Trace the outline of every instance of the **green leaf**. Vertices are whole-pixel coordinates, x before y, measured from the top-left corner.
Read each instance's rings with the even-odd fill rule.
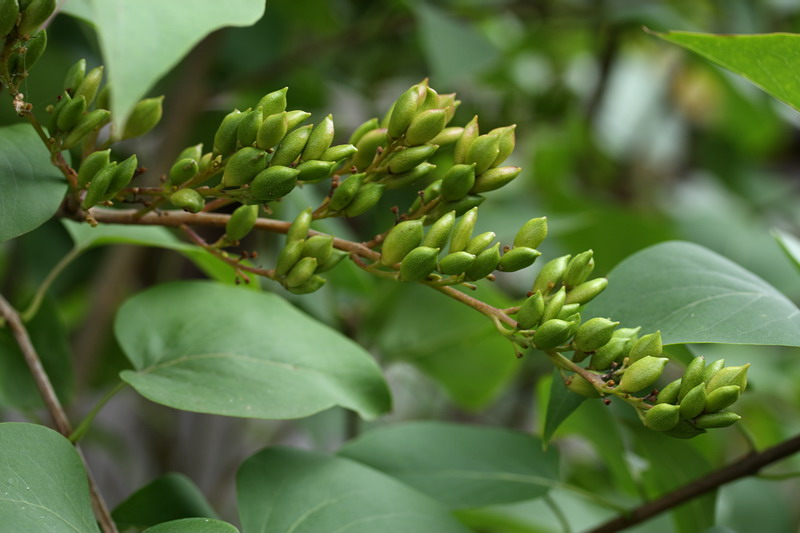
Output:
[[[113,89],[111,93],[111,108],[116,126],[120,132],[135,104],[201,40],[213,31],[226,26],[250,26],[262,17],[265,7],[265,0],[233,0],[222,2],[215,0],[195,0],[189,5],[179,2],[167,2],[160,0],[76,0],[64,3],[63,10],[93,23],[97,32],[109,82]]]
[[[238,533],[238,529],[232,525],[226,522],[205,518],[187,518],[163,523],[147,529],[142,533]]]
[[[798,78],[800,70],[792,59],[800,55],[800,35],[785,33],[742,35],[720,35],[699,33],[670,31],[665,33],[655,33],[658,37],[688,49],[747,79],[774,97],[784,102],[795,109],[800,111],[800,85]]]
[[[687,242],[674,241],[659,244],[638,252],[621,263],[611,271],[607,290],[587,306],[585,318],[593,316],[612,317],[628,327],[641,326],[644,333],[661,329],[664,344],[709,343],[800,346],[800,311],[791,301],[762,279],[722,256],[703,247]]]
[[[112,513],[113,520],[122,528],[130,527],[143,528],[160,524],[167,521],[193,517],[216,518],[217,515],[195,484],[186,476],[176,473],[169,473],[152,481],[135,492],[117,506]]]
[[[251,418],[284,419],[304,417],[337,405],[357,411],[363,418],[374,418],[390,409],[389,391],[374,360],[359,346],[337,332],[310,318],[274,294],[260,293],[211,282],[194,281],[159,285],[129,299],[120,309],[115,322],[115,333],[120,344],[136,371],[123,371],[120,376],[145,397],[157,403],[184,410]]]
[[[237,475],[237,492],[242,525],[244,533],[315,533],[324,532],[371,533],[405,533],[412,531],[419,533],[468,533],[467,529],[461,525],[437,502],[384,474],[348,459],[289,448],[269,448],[253,456],[243,463]]]
[[[451,510],[514,502],[543,497],[558,478],[558,456],[555,450],[542,451],[542,443],[536,437],[501,428],[480,427],[438,422],[414,422],[380,428],[368,432],[346,445],[339,451],[339,455],[358,461],[383,472],[447,505]]]
[[[55,214],[67,190],[67,184],[59,170],[51,164],[49,152],[30,124],[19,124],[11,126],[0,127],[0,205],[0,243],[35,229]]]
[[[0,524],[0,529],[3,533],[26,532],[60,532],[67,531],[84,533],[99,532],[92,511],[86,474],[81,460],[72,444],[60,434],[43,426],[24,423],[0,423]]]
[[[800,239],[790,234],[777,229],[772,230],[773,235],[783,250],[795,266],[800,270]]]
[[[544,443],[548,443],[557,429],[587,398],[574,393],[570,391],[566,387],[559,371],[554,369],[552,376],[550,386],[546,412],[542,434]]]

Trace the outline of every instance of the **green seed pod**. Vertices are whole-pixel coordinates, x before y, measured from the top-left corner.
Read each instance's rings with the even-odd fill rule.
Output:
[[[679,400],[682,401],[687,394],[697,386],[703,383],[702,377],[704,372],[705,364],[705,359],[701,356],[693,359],[687,367],[682,378],[682,385],[679,394]],[[652,355],[656,356],[661,354],[648,353],[648,355]],[[684,417],[688,419],[693,417]]]
[[[499,263],[500,259],[499,242],[477,255],[473,263],[465,272],[467,279],[472,280],[478,280],[487,276],[495,270]]]
[[[64,132],[70,131],[77,123],[80,118],[84,113],[86,109],[86,99],[82,96],[77,96],[77,97],[65,103],[58,115],[57,122],[56,122],[58,129]]]
[[[542,292],[546,297],[555,287],[560,287],[561,281],[567,265],[571,257],[570,255],[566,255],[551,260],[544,265],[538,274],[535,280],[532,288],[532,292]]]
[[[619,384],[620,390],[631,393],[635,393],[651,386],[656,382],[661,375],[668,360],[667,358],[661,358],[646,356],[632,364],[626,369]]]
[[[681,400],[679,397],[680,405],[680,413],[682,418],[687,419],[691,419],[697,416],[703,411],[706,406],[707,400],[705,386],[702,382],[689,391]]]
[[[99,92],[96,98],[95,103],[95,109],[103,109],[110,110],[110,89],[109,85],[105,85]]]
[[[547,234],[547,217],[540,217],[529,220],[525,223],[517,233],[513,242],[514,247],[525,247],[537,249],[545,239]]]
[[[299,240],[303,240],[307,237],[313,217],[311,208],[307,208],[298,214],[287,232],[287,242]]]
[[[85,196],[81,204],[84,209],[88,209],[101,202],[112,179],[116,170],[117,162],[112,162],[104,167],[94,175],[90,183]]]
[[[325,284],[326,280],[320,276],[316,275],[312,275],[307,281],[302,284],[298,286],[291,287],[287,287],[288,290],[294,294],[300,295],[307,294],[314,292],[318,290]],[[319,268],[316,270],[319,271]]]
[[[487,248],[495,238],[496,234],[490,231],[482,233],[474,237],[470,240],[465,248],[465,251],[472,254],[477,255]]]
[[[546,321],[557,318],[565,302],[566,296],[566,292],[563,287],[548,299],[546,299],[544,313],[541,321]]]
[[[448,146],[455,143],[463,135],[464,128],[460,127],[448,127],[443,129],[440,133],[430,140],[430,144],[436,144],[441,147]]]
[[[329,208],[334,211],[339,211],[345,208],[353,199],[360,188],[365,176],[364,172],[352,175],[340,183],[334,190],[329,203]]]
[[[531,266],[541,254],[539,251],[526,247],[515,247],[504,254],[501,258],[499,266],[499,270],[506,272],[514,272]]]
[[[290,166],[301,154],[306,144],[312,129],[312,125],[306,125],[288,133],[275,151],[270,162],[270,166],[278,165],[283,166]]]
[[[205,173],[214,166],[217,169],[221,164],[222,156],[218,155],[212,159],[213,152],[209,152],[202,155],[198,161],[199,165],[199,173]]]
[[[410,251],[402,260],[400,266],[399,279],[404,282],[419,281],[425,279],[436,267],[440,249],[421,246]]]
[[[317,182],[330,177],[334,169],[337,166],[337,162],[333,161],[310,160],[302,163],[295,168],[299,171],[298,180],[311,183]]]
[[[304,257],[313,257],[317,259],[318,266],[325,263],[331,255],[333,250],[333,235],[315,235],[305,240],[301,256]]]
[[[671,430],[666,431],[665,434],[674,438],[685,439],[689,439],[707,432],[703,429],[699,429],[687,421],[681,420],[677,426]]]
[[[426,217],[426,225],[431,223],[450,211],[455,211],[456,216],[460,216],[472,209],[477,207],[485,201],[485,197],[478,195],[468,195],[460,200],[451,202],[445,202],[441,203],[428,213]]]
[[[334,249],[331,254],[325,262],[321,264],[319,264],[315,272],[318,273],[322,273],[330,270],[336,266],[345,258],[349,256],[347,252],[340,250]]]
[[[567,286],[571,288],[581,284],[587,279],[592,272],[594,267],[593,256],[593,250],[588,250],[573,257],[570,261],[565,272],[563,279],[563,283]]]
[[[64,91],[59,97],[55,105],[51,107],[45,109],[50,113],[50,117],[48,123],[48,131],[52,134],[56,132],[57,128],[57,122],[58,116],[63,108],[71,99],[70,94]]]
[[[299,125],[312,115],[306,111],[298,110],[292,110],[286,112],[288,128],[290,130],[294,129],[295,127]]]
[[[421,113],[427,110],[436,108],[438,107],[439,97],[438,93],[433,89],[429,87],[425,87],[424,97],[422,97],[422,100],[417,111],[417,116]]]
[[[445,94],[439,95],[438,107],[445,109],[447,120],[448,124],[453,118],[456,110],[461,103],[461,101],[455,99],[456,94],[454,93]]]
[[[476,224],[478,215],[478,209],[475,207],[466,212],[457,223],[454,228],[449,250],[450,253],[456,252],[464,250],[472,237],[472,233]]]
[[[284,282],[287,288],[292,288],[301,286],[311,278],[315,271],[317,266],[317,259],[313,257],[303,257],[292,267],[286,276]]]
[[[400,174],[411,170],[418,165],[424,162],[435,153],[438,148],[436,145],[424,145],[407,148],[394,154],[389,160],[388,167],[390,172],[394,174]]]
[[[404,134],[414,118],[422,101],[420,94],[420,86],[417,84],[408,89],[397,99],[392,107],[391,114],[387,126],[389,137],[395,139],[399,138]]]
[[[705,407],[705,411],[709,413],[717,412],[735,403],[739,398],[742,389],[736,385],[720,386],[711,392],[707,396]]]
[[[578,329],[575,335],[574,342],[576,347],[583,352],[592,352],[607,344],[612,339],[613,331],[620,322],[613,322],[605,318],[593,318],[582,324]]]
[[[648,410],[645,415],[645,423],[648,428],[657,431],[667,431],[676,427],[680,421],[681,409],[676,405],[672,405],[668,403],[662,403],[654,406]]]
[[[12,74],[21,74],[30,70],[38,61],[44,53],[46,49],[48,40],[46,30],[42,29],[30,38],[24,45],[24,54],[17,53],[12,55],[9,62],[9,72]]]
[[[660,391],[657,397],[657,403],[660,404],[666,403],[675,405],[678,404],[678,397],[682,382],[682,378],[680,378],[671,382]]]
[[[79,188],[84,188],[102,168],[109,164],[110,154],[110,149],[102,151],[97,151],[90,154],[82,161],[79,171],[78,170],[77,183]]]
[[[22,11],[21,17],[17,29],[19,35],[28,35],[34,31],[50,17],[55,10],[56,6],[56,0],[31,0],[28,4]]]
[[[488,135],[493,135],[497,136],[499,140],[498,147],[498,154],[494,161],[492,162],[491,167],[497,167],[511,155],[515,147],[515,131],[516,125],[511,125],[505,127],[497,128],[490,131]]]
[[[406,130],[405,142],[410,146],[415,146],[422,145],[430,141],[443,131],[447,120],[445,109],[429,109],[416,115]]]
[[[449,240],[456,219],[455,212],[451,211],[440,218],[430,227],[421,244],[426,247],[443,249]]]
[[[704,370],[703,374],[702,381],[708,383],[711,377],[724,367],[725,359],[719,359],[721,360],[716,360],[708,364]]]
[[[194,213],[200,212],[203,208],[205,204],[204,197],[194,189],[184,188],[173,193],[170,197],[170,201],[174,206],[189,212]]]
[[[134,107],[123,129],[122,140],[138,137],[147,133],[155,127],[161,119],[163,112],[163,102],[164,96],[158,96],[160,97],[144,99],[138,102]]]
[[[286,275],[297,262],[301,258],[304,247],[305,239],[289,240],[279,253],[275,270],[277,274],[282,276]]]
[[[80,142],[92,131],[100,128],[110,121],[111,115],[109,111],[104,109],[97,109],[82,116],[70,133],[66,136],[62,142],[62,149],[69,149],[76,145]]]
[[[104,199],[110,199],[128,185],[133,177],[138,167],[138,163],[137,156],[134,154],[118,164],[118,165],[105,194]]]
[[[331,145],[334,137],[334,124],[332,119],[332,115],[329,114],[312,130],[301,156],[304,161],[318,160]]]
[[[521,173],[521,168],[513,166],[503,166],[505,167],[492,168],[477,176],[475,183],[471,191],[473,193],[480,193],[492,191],[500,188],[506,185],[516,178]]]
[[[0,39],[4,38],[15,26],[19,12],[19,6],[17,0],[0,0]]]
[[[199,166],[196,160],[189,158],[185,158],[177,161],[170,169],[168,183],[171,185],[179,185],[193,178],[198,172]]]
[[[258,217],[259,205],[242,205],[233,212],[226,225],[226,230],[227,240],[232,242],[239,241],[245,237],[254,227]]]
[[[598,278],[582,283],[567,293],[567,303],[575,303],[586,304],[597,296],[607,287],[609,281],[605,278]]]
[[[568,305],[563,305],[559,313],[555,318],[558,318],[563,320],[567,320],[571,316],[579,312],[581,307],[579,304],[566,304]]]
[[[476,257],[475,255],[462,251],[458,251],[447,255],[439,261],[438,270],[445,275],[459,275],[465,272],[473,263]]]
[[[457,164],[463,164],[467,163],[467,157],[470,147],[478,136],[479,129],[478,124],[478,116],[476,115],[464,128],[460,137],[456,142],[454,149],[454,162]]]
[[[356,128],[351,135],[348,140],[349,144],[357,145],[359,141],[363,138],[365,134],[371,131],[379,128],[379,122],[377,118],[371,118]]]
[[[258,173],[250,184],[249,191],[252,199],[262,203],[272,201],[282,197],[290,193],[296,185],[300,171],[298,169],[281,166],[271,166]]]
[[[389,176],[388,179],[385,183],[387,189],[397,189],[411,185],[417,182],[431,173],[436,167],[436,165],[427,162],[423,162],[412,169],[403,173]]]
[[[627,340],[633,339],[634,341],[638,340],[638,335],[641,331],[641,327],[634,328],[620,328],[615,331],[613,336],[623,338]]]
[[[566,388],[575,393],[585,397],[594,398],[600,397],[600,393],[596,390],[594,386],[582,376],[578,374],[573,374],[566,378],[565,383]]]
[[[466,164],[476,163],[476,175],[481,175],[489,169],[492,163],[499,153],[499,138],[492,135],[487,134],[478,136],[473,142],[466,157]]]
[[[605,370],[609,368],[611,364],[622,357],[624,348],[626,343],[626,339],[617,338],[613,337],[604,345],[596,349],[590,360],[590,368],[597,370]]]
[[[255,109],[242,113],[245,115],[239,122],[237,129],[237,134],[238,144],[243,147],[248,146],[253,146],[256,142],[257,135],[264,119],[261,108],[257,107]]]
[[[694,422],[696,427],[701,429],[722,428],[727,427],[732,425],[741,419],[741,416],[731,411],[726,411],[714,413],[704,414],[697,417]]]
[[[64,90],[73,95],[81,83],[84,79],[86,72],[86,60],[82,58],[72,65],[65,75],[64,84]],[[0,18],[2,20],[3,1],[5,0],[0,0]],[[10,3],[16,4],[16,0],[12,0],[6,3]],[[2,28],[0,26],[0,35],[3,35]],[[0,25],[2,22],[0,19]]]
[[[232,155],[225,166],[221,182],[226,187],[237,187],[251,182],[257,174],[264,170],[267,164],[267,152],[253,147],[244,147]]]
[[[348,217],[353,217],[361,215],[376,205],[382,196],[385,186],[377,183],[369,183],[360,187],[353,199],[344,210],[344,214]]]
[[[267,150],[279,144],[286,135],[288,131],[288,120],[286,111],[270,115],[263,119],[256,134],[256,146],[263,150]]]
[[[712,376],[707,383],[707,392],[710,393],[719,388],[725,386],[734,385],[739,386],[742,393],[746,389],[747,383],[747,374],[750,364],[740,366],[726,367],[721,369]]]
[[[633,345],[629,354],[629,363],[632,363],[641,359],[646,356],[659,357],[663,352],[662,341],[660,331],[655,331],[657,332],[642,336],[634,345]],[[695,383],[689,388],[694,388],[692,387],[697,384]]]
[[[176,159],[177,162],[183,159],[191,159],[199,163],[203,155],[202,151],[203,143],[198,144],[194,145],[184,148],[180,153]]]
[[[325,150],[319,158],[321,161],[341,161],[352,156],[358,152],[357,148],[352,144],[342,144],[340,145],[332,146]]]
[[[517,313],[516,318],[519,328],[525,330],[534,328],[540,321],[543,315],[545,306],[543,297],[541,293],[537,292],[526,299],[520,307]]]
[[[392,228],[385,238],[381,251],[381,256],[380,260],[381,264],[389,266],[400,262],[413,249],[419,246],[423,237],[423,225],[421,220],[410,220],[401,222]]]
[[[359,151],[352,157],[352,165],[357,167],[358,170],[362,171],[371,165],[376,156],[376,152],[379,147],[386,146],[387,140],[387,131],[384,127],[366,132],[358,142],[354,143]]]
[[[287,100],[286,95],[289,87],[284,87],[284,88],[271,92],[262,97],[257,104],[257,107],[261,109],[264,116],[274,115],[285,111],[287,104]]]
[[[475,182],[475,165],[469,165],[462,164],[455,165],[450,168],[442,179],[442,185],[441,194],[444,199],[450,201],[458,201],[468,195]]]
[[[215,151],[225,156],[232,154],[236,149],[236,144],[238,137],[237,133],[239,124],[246,114],[238,110],[234,110],[223,118],[215,134],[213,145]]]
[[[537,348],[544,351],[551,350],[566,343],[569,339],[571,335],[571,324],[565,320],[553,319],[544,322],[537,329],[533,337],[533,341]]]

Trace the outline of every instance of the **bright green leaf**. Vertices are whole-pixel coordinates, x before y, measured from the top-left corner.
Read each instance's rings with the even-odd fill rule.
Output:
[[[609,316],[628,327],[641,326],[644,333],[661,329],[664,344],[713,343],[800,346],[800,311],[791,301],[762,279],[722,256],[692,243],[674,241],[659,244],[638,252],[621,263],[609,273],[609,288],[587,307],[585,318],[592,316]]]
[[[163,523],[147,529],[142,533],[238,533],[238,529],[229,523],[217,520],[206,518],[187,518]]]
[[[0,127],[0,195],[0,243],[35,229],[55,214],[67,190],[67,184],[60,172],[50,161],[50,154],[30,124],[19,124],[11,126]]]
[[[300,418],[339,405],[356,411],[365,418],[374,418],[390,408],[389,391],[374,360],[359,346],[337,332],[310,318],[274,294],[259,293],[221,284],[195,281],[159,285],[135,296],[124,304],[116,317],[115,330],[118,341],[136,370],[121,372],[121,377],[145,397],[157,403],[184,410],[242,417],[276,419]]]
[[[217,516],[195,484],[186,476],[176,473],[170,473],[152,481],[135,492],[117,506],[112,513],[113,520],[120,526],[143,528],[160,524],[167,521],[193,517],[216,518]]]
[[[213,0],[194,0],[191,4],[158,0],[76,0],[64,3],[64,11],[92,22],[97,30],[108,79],[111,86],[111,108],[117,128],[121,128],[135,104],[201,40],[213,31],[226,26],[251,26],[263,16],[266,0],[231,0],[224,2]]]
[[[796,267],[800,268],[800,239],[790,234],[777,229],[775,229],[771,232],[781,247]]]
[[[556,430],[583,402],[587,398],[569,391],[566,387],[559,371],[554,369],[550,384],[547,407],[542,434],[544,443],[549,442]]]
[[[60,434],[43,426],[24,423],[0,423],[0,529],[1,533],[34,532],[77,532],[82,533],[99,532],[92,510],[86,474],[81,460],[72,444]]]
[[[376,429],[366,433],[340,450],[339,455],[355,460],[381,471],[425,493],[453,509],[476,507],[527,500],[544,496],[558,478],[558,455],[554,449],[544,453],[540,440],[532,436],[501,428],[469,426],[438,422],[413,422]]]
[[[249,458],[241,467],[237,476],[237,493],[242,524],[244,533],[315,533],[324,532],[371,533],[468,533],[467,529],[461,525],[437,502],[384,474],[348,459],[288,448],[269,448]]]
[[[664,33],[656,33],[658,37],[688,49],[747,79],[771,95],[800,111],[800,84],[798,77],[800,70],[795,61],[800,55],[800,35],[785,33],[742,35],[721,35],[672,31]]]

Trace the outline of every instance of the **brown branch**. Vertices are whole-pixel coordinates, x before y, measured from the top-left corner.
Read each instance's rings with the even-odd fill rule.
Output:
[[[761,469],[770,464],[778,461],[800,451],[800,434],[760,452],[747,454],[739,460],[685,485],[653,501],[645,503],[629,512],[596,527],[586,533],[613,533],[645,521],[661,513],[713,490],[723,485],[747,476],[758,474]]]
[[[72,432],[72,426],[59,400],[19,314],[1,294],[0,296],[0,313],[6,320],[7,324],[21,351],[47,409],[53,419],[56,429],[67,438]],[[86,471],[94,512],[103,529],[103,533],[118,533],[116,526],[100,493],[81,450],[76,448]]]

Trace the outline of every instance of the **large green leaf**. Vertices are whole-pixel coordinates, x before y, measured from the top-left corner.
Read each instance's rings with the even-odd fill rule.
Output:
[[[0,533],[41,532],[61,532],[92,533],[99,532],[92,511],[86,474],[81,460],[72,444],[60,434],[43,426],[23,423],[1,423],[0,428],[0,518]]]
[[[800,110],[800,67],[795,63],[800,53],[800,35],[785,33],[742,35],[720,35],[699,33],[670,31],[665,33],[656,33],[659,37],[695,52],[731,71],[744,77],[771,95],[781,100],[797,110]]]
[[[586,398],[570,391],[566,387],[559,371],[555,369],[550,379],[549,394],[547,397],[547,405],[542,432],[542,438],[545,443],[549,442],[555,432],[558,428],[583,402]]]
[[[242,525],[244,533],[309,533],[332,532],[363,533],[468,533],[467,529],[461,525],[437,502],[384,474],[348,459],[288,448],[269,448],[251,457],[241,467],[237,476],[237,492]]]
[[[133,527],[142,528],[156,525],[172,520],[201,517],[206,518],[216,518],[217,516],[195,484],[186,476],[176,473],[171,473],[154,480],[136,491],[114,509],[111,516],[120,527]]]
[[[796,267],[800,270],[800,239],[799,239],[793,235],[775,228],[772,233],[785,253]]]
[[[238,533],[238,529],[229,523],[217,520],[205,518],[187,518],[163,523],[146,529],[143,533]]]
[[[791,301],[762,279],[722,256],[692,243],[673,241],[659,244],[636,253],[615,267],[609,275],[610,284],[607,290],[588,306],[586,316],[607,316],[622,322],[627,327],[642,326],[644,333],[660,329],[665,344],[714,343],[800,346],[800,311]]]
[[[414,422],[384,427],[367,432],[356,440],[347,444],[339,451],[339,455],[355,460],[381,471],[427,494],[453,509],[477,507],[520,501],[544,496],[558,477],[558,456],[554,448],[544,453],[540,440],[532,436],[501,428],[480,427],[438,422]]]
[[[30,231],[49,219],[57,210],[67,190],[67,184],[60,172],[50,161],[50,154],[30,124],[18,124],[11,126],[0,127],[0,197],[0,243]]]
[[[115,330],[118,341],[136,370],[122,372],[120,376],[141,394],[154,402],[184,410],[242,417],[277,419],[299,418],[338,405],[354,410],[366,418],[374,418],[390,408],[389,392],[376,363],[362,348],[337,332],[313,320],[274,294],[259,293],[217,283],[195,281],[159,285],[135,296],[124,304],[116,317]]]
[[[265,10],[265,0],[230,0],[223,2],[215,0],[195,0],[190,3],[158,0],[71,0],[64,3],[63,10],[93,23],[97,32],[109,82],[113,90],[111,94],[111,106],[115,122],[119,127],[125,122],[134,105],[205,36],[217,29],[228,26],[250,26],[260,19]]]

